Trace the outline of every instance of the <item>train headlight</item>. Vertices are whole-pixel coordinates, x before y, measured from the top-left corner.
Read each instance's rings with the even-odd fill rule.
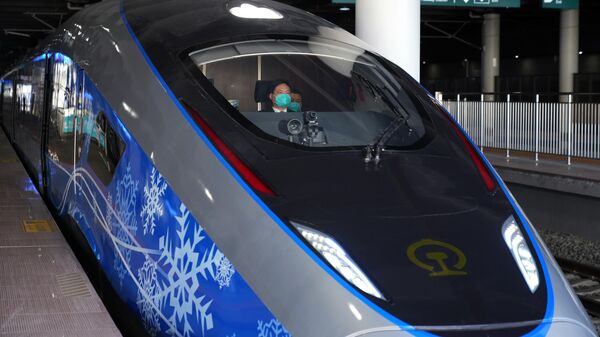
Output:
[[[318,231],[308,227],[292,222],[292,223],[301,234],[321,255],[326,260],[348,281],[364,292],[381,299],[385,300],[384,296],[380,292],[339,244],[331,237]]]
[[[539,285],[539,274],[536,263],[524,237],[521,231],[515,221],[514,217],[510,216],[505,222],[502,227],[502,231],[504,240],[512,254],[531,292],[534,293],[537,289]]]

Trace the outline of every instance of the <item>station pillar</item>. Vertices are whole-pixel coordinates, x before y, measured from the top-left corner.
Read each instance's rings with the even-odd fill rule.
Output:
[[[561,11],[560,36],[559,74],[559,92],[574,92],[574,76],[578,71],[579,34],[579,9],[567,9]]]
[[[374,48],[376,52],[395,63],[406,71],[418,81],[420,77],[420,34],[421,0],[356,0],[356,35]]]
[[[500,14],[494,13],[484,14],[484,18],[482,30],[482,41],[483,45],[482,49],[481,76],[481,86],[483,92],[495,92],[495,79],[500,73]],[[490,95],[490,99],[494,98]]]

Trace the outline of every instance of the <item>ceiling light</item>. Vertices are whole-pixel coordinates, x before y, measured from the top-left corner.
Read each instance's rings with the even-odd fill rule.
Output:
[[[10,30],[6,30],[3,32],[7,35],[11,35],[25,37],[31,37],[31,35],[30,34],[18,32]]]
[[[342,7],[338,9],[341,11],[350,11],[350,7]]]
[[[283,15],[275,10],[265,7],[257,7],[251,4],[246,3],[242,3],[240,6],[234,7],[229,10],[232,15],[242,18],[255,19],[282,19]]]
[[[581,55],[583,54],[583,51],[579,51],[578,54]]]
[[[519,55],[515,55],[515,59],[519,59]]]

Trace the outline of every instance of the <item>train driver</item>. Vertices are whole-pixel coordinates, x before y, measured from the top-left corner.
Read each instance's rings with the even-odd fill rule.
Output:
[[[282,112],[288,112],[288,107],[292,101],[291,90],[290,85],[286,81],[282,80],[277,80],[272,83],[272,89],[269,94],[269,98],[272,103],[272,111],[277,113]]]

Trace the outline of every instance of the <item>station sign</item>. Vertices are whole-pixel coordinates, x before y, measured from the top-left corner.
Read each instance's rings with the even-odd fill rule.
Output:
[[[545,8],[570,9],[577,9],[579,6],[579,0],[542,0],[542,7]]]
[[[454,7],[465,7],[488,8],[519,8],[521,4],[521,0],[421,0],[421,5],[426,6]],[[332,4],[354,4],[357,0],[332,0]],[[555,0],[558,1],[568,1],[566,0]],[[397,0],[402,1],[404,0]],[[548,0],[541,0],[546,1]]]
[[[426,6],[436,6],[459,7],[466,7],[489,8],[519,8],[521,4],[521,0],[421,0],[421,5]]]

